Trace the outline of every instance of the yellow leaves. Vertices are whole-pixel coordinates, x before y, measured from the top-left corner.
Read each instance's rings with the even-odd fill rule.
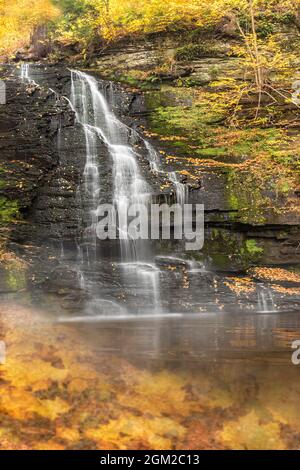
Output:
[[[219,437],[230,449],[239,450],[284,450],[286,447],[280,436],[280,425],[276,422],[266,422],[258,417],[254,410],[237,420],[230,422],[224,426],[223,430],[219,433]]]
[[[292,272],[282,268],[267,268],[263,267],[265,268],[254,268],[250,271],[253,276],[261,280],[274,281],[283,281],[293,283],[299,283],[300,285],[300,274]]]
[[[148,413],[153,416],[172,415],[181,415],[186,416],[189,411],[189,407],[185,400],[186,395],[184,389],[185,382],[183,378],[179,376],[175,376],[166,372],[155,374],[151,374],[147,372],[141,372],[138,376],[134,376],[130,389],[130,398],[127,392],[118,395],[118,401],[126,406],[129,398],[132,405],[136,408],[143,410],[144,413]]]
[[[249,270],[249,274],[255,279],[265,282],[267,282],[271,285],[273,290],[285,295],[291,295],[291,296],[300,294],[300,276],[298,273],[294,272],[281,268],[276,268],[256,267]]]
[[[27,388],[29,383],[32,387],[37,388],[38,383],[43,386],[50,381],[60,381],[65,379],[67,375],[67,371],[64,369],[58,369],[52,366],[48,363],[35,357],[30,358],[30,360],[26,360],[26,357],[23,358],[18,356],[14,360],[9,354],[5,368],[5,373],[6,379],[13,382],[16,387],[22,387]],[[10,348],[11,354],[13,353],[12,348]]]
[[[40,400],[39,406],[37,409],[38,414],[53,421],[54,420],[59,416],[66,413],[70,410],[70,405],[63,400],[57,397],[53,400]]]
[[[19,389],[11,387],[9,390],[9,395],[6,393],[1,394],[0,401],[0,407],[3,413],[9,414],[13,418],[20,420],[24,420],[31,419],[37,415],[54,421],[58,416],[67,412],[70,407],[66,402],[58,398],[51,400],[42,400],[35,397],[32,393],[21,388]]]
[[[177,142],[178,141],[186,141],[190,140],[186,137],[180,136],[161,136],[159,140],[162,141],[167,141],[171,142],[173,141]]]
[[[259,392],[259,399],[262,404],[268,411],[271,415],[273,419],[281,423],[299,431],[300,414],[298,378],[299,371],[296,368],[292,370],[288,370],[278,371],[274,379],[274,383],[266,383],[264,390]],[[295,338],[291,337],[291,343]],[[288,392],[286,385],[288,382]],[[297,443],[297,447],[299,447],[299,443]]]
[[[56,429],[56,436],[60,439],[64,440],[65,441],[78,441],[80,438],[80,434],[78,430],[77,429],[67,428],[62,427],[58,426]]]
[[[225,285],[231,289],[236,295],[247,294],[254,292],[255,292],[256,288],[255,284],[254,284],[252,279],[248,278],[239,278],[229,277],[231,278],[227,278],[227,282],[225,282]]]
[[[49,449],[82,448],[89,446],[94,449],[142,449],[279,448],[287,447],[290,437],[282,432],[281,426],[291,427],[296,436],[299,429],[299,414],[296,408],[300,389],[298,371],[291,378],[288,370],[260,368],[256,365],[248,366],[246,373],[244,365],[221,365],[215,364],[213,368],[198,364],[196,368],[147,370],[128,362],[125,358],[104,354],[93,348],[90,336],[82,338],[74,328],[45,322],[46,313],[13,305],[1,306],[1,338],[7,342],[7,363],[0,367],[1,378],[0,411],[2,418],[0,428],[0,448]]]
[[[11,0],[4,3],[0,4],[0,40],[1,44],[0,51],[0,55],[7,54],[14,52],[16,48],[24,46],[29,41],[30,35],[34,27],[58,16],[59,10],[53,6],[51,0],[22,0],[21,2],[18,0]]]
[[[172,448],[172,443],[173,439],[183,438],[185,433],[184,427],[178,424],[172,419],[163,417],[159,418],[144,418],[126,414],[119,419],[113,420],[97,429],[91,429],[87,431],[86,438],[97,440],[101,448],[109,449],[113,448],[122,449],[151,449],[160,450]]]
[[[60,444],[54,441],[49,441],[45,442],[40,442],[35,444],[34,446],[34,450],[42,450],[40,451],[47,450],[64,450],[64,448],[65,448],[63,444]]]

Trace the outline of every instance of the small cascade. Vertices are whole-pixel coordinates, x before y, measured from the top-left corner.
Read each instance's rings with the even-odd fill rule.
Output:
[[[269,288],[263,284],[259,284],[257,288],[258,304],[258,313],[273,313],[277,311],[276,308],[274,300],[273,294],[270,288]]]
[[[30,64],[28,63],[24,63],[21,65],[20,76],[22,81],[31,83],[32,84],[37,86],[37,84],[30,76]]]
[[[188,200],[188,188],[185,184],[181,183],[180,178],[178,173],[174,172],[170,172],[169,175],[170,180],[172,181],[175,187],[176,191],[176,195],[177,203],[183,206]]]
[[[148,152],[148,157],[150,164],[151,171],[155,173],[160,173],[164,174],[168,177],[175,187],[176,193],[176,199],[178,204],[183,205],[188,202],[188,186],[182,183],[181,183],[179,174],[175,171],[171,172],[164,172],[161,167],[161,159],[158,153],[148,141],[144,140],[144,144]]]
[[[83,274],[79,269],[78,271],[78,278],[80,289],[84,290],[86,286],[86,282]]]
[[[148,152],[148,159],[150,163],[151,172],[152,171],[156,173],[163,173],[161,169],[161,160],[159,155],[153,147],[148,141],[144,140],[144,144]]]
[[[157,313],[162,312],[161,298],[160,293],[160,277],[161,271],[155,264],[143,262],[132,262],[128,263],[122,263],[121,266],[126,276],[136,288],[136,295],[139,297],[143,296],[143,310],[151,310]]]
[[[30,79],[29,75],[30,65],[27,63],[23,63],[21,66],[21,70],[20,75],[21,73],[21,79],[24,81],[29,81]]]
[[[153,302],[154,312],[158,312],[162,310],[161,304],[160,293],[160,272],[158,268],[152,265],[147,266],[137,271],[140,273],[145,284],[145,289],[149,288],[150,294],[150,301]]]

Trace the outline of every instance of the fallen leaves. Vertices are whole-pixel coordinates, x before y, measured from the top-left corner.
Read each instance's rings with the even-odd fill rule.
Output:
[[[4,305],[1,311],[1,338],[7,342],[7,363],[0,367],[0,409],[2,418],[0,428],[0,449],[184,449],[265,448],[272,449],[289,447],[292,429],[294,446],[300,431],[298,414],[294,412],[300,390],[300,383],[294,371],[263,368],[256,364],[250,366],[252,373],[242,364],[216,365],[212,367],[201,365],[172,368],[160,366],[155,370],[135,365],[123,357],[102,353],[73,327],[54,324],[46,320],[46,313],[14,305]],[[239,282],[247,287],[250,281],[246,278]]]
[[[226,278],[228,282],[225,282],[225,285],[237,295],[246,294],[252,293],[256,291],[256,287],[252,279],[247,277],[242,278],[230,277],[231,278]]]
[[[290,271],[286,269],[278,268],[269,268],[263,267],[261,268],[255,268],[251,270],[251,275],[256,278],[262,280],[278,282],[282,282],[295,283],[300,285],[300,274]]]
[[[219,434],[220,439],[231,449],[238,450],[283,450],[286,448],[280,436],[280,426],[278,422],[265,422],[258,417],[254,410],[237,420],[227,423]]]

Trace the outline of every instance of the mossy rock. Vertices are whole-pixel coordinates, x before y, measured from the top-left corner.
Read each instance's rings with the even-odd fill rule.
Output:
[[[0,226],[3,225],[11,223],[14,220],[19,217],[19,203],[16,201],[11,201],[4,197],[0,197]]]
[[[205,41],[198,44],[191,43],[183,46],[177,49],[175,53],[175,59],[178,61],[187,61],[196,60],[202,58],[206,58],[219,57],[224,56],[224,50],[221,49],[221,47],[212,42],[208,41]]]

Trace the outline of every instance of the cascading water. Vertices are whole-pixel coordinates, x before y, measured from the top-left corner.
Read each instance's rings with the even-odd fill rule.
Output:
[[[182,183],[181,183],[179,174],[175,171],[171,172],[166,172],[162,170],[161,164],[161,160],[158,154],[151,144],[148,141],[144,140],[144,144],[148,152],[148,156],[150,164],[151,171],[155,173],[161,173],[168,176],[168,177],[173,184],[175,188],[176,192],[176,199],[178,204],[183,205],[188,202],[188,186]]]
[[[71,71],[71,103],[76,112],[77,119],[82,125],[85,131],[86,141],[86,164],[84,172],[86,189],[90,196],[92,203],[92,211],[94,215],[99,199],[99,174],[97,164],[97,139],[100,138],[106,145],[113,162],[113,182],[114,190],[113,201],[117,209],[119,237],[121,241],[121,254],[123,261],[135,258],[134,244],[130,238],[127,226],[127,210],[130,205],[136,203],[146,203],[150,201],[150,189],[147,183],[141,176],[134,151],[128,144],[128,128],[116,118],[109,108],[108,104],[103,95],[99,90],[97,81],[93,77],[78,71]]]
[[[129,206],[135,203],[149,204],[151,200],[151,188],[142,176],[138,162],[138,155],[133,144],[142,143],[147,151],[148,159],[153,173],[166,175],[174,185],[176,190],[177,202],[182,205],[187,202],[188,194],[186,185],[182,184],[177,173],[163,171],[160,156],[150,143],[120,121],[111,110],[117,103],[113,85],[107,86],[107,82],[102,82],[80,71],[71,70],[71,97],[64,97],[69,103],[76,116],[77,121],[83,129],[85,141],[85,164],[83,174],[83,182],[77,189],[76,201],[80,202],[85,219],[83,223],[85,228],[83,239],[78,244],[77,273],[81,288],[90,291],[92,300],[87,303],[86,312],[89,318],[97,316],[127,316],[126,312],[142,314],[144,316],[156,314],[163,315],[160,288],[162,270],[152,261],[155,257],[150,249],[151,242],[144,241],[140,244],[130,238],[127,225],[127,211]],[[116,263],[122,279],[121,283],[128,295],[132,297],[132,301],[127,299],[127,310],[119,304],[119,295],[117,290],[113,300],[104,297],[107,290],[106,283],[98,282],[99,273],[103,268],[105,263],[98,259],[96,229],[98,221],[97,209],[100,203],[110,202],[110,196],[104,193],[101,187],[100,168],[100,153],[103,143],[112,162],[112,201],[118,213],[117,227],[120,239],[116,243],[120,248],[120,262]],[[30,75],[30,64],[23,64],[21,68],[21,79],[35,84]],[[58,148],[62,138],[60,125],[58,136]]]
[[[84,200],[90,215],[90,219],[85,233],[88,241],[95,247],[96,243],[96,227],[97,219],[95,214],[98,205],[100,189],[99,173],[97,161],[97,133],[96,124],[98,108],[90,86],[87,80],[75,80],[79,73],[75,72],[71,72],[71,95],[70,100],[72,107],[75,111],[77,120],[81,125],[84,131],[86,147],[86,161],[83,175],[84,179]],[[90,253],[88,248],[87,253]]]
[[[28,63],[25,63],[21,65],[21,71],[20,76],[21,74],[21,79],[25,81],[26,80],[30,80],[29,73],[29,67],[30,67]]]
[[[185,205],[183,204],[187,203],[188,197],[188,189],[186,185],[182,183],[181,182],[178,173],[174,172],[170,172],[169,175],[170,180],[172,181],[175,187],[176,191],[176,196],[177,202],[181,205]]]
[[[90,210],[92,218],[91,230],[96,244],[97,207],[100,200],[101,191],[97,159],[97,140],[99,139],[103,141],[113,162],[113,200],[118,216],[118,230],[121,252],[121,267],[126,277],[130,278],[132,283],[142,290],[146,288],[151,291],[148,300],[154,310],[160,310],[159,277],[159,270],[155,265],[147,263],[143,258],[146,250],[138,251],[134,240],[130,238],[127,223],[127,214],[129,206],[136,203],[150,204],[151,198],[151,191],[148,184],[141,175],[134,150],[129,144],[129,130],[111,111],[103,93],[100,92],[98,82],[92,77],[80,71],[71,71],[71,93],[70,102],[76,114],[77,120],[83,127],[86,141],[86,163],[84,173],[85,188],[86,196],[90,202]],[[114,91],[110,86],[110,98]]]
[[[271,290],[266,286],[262,284],[259,284],[257,288],[258,304],[258,313],[272,313],[276,312],[276,309],[273,294]]]
[[[32,84],[37,86],[37,84],[30,76],[30,64],[28,63],[23,63],[22,65],[21,63],[20,76],[22,81],[31,83]]]

